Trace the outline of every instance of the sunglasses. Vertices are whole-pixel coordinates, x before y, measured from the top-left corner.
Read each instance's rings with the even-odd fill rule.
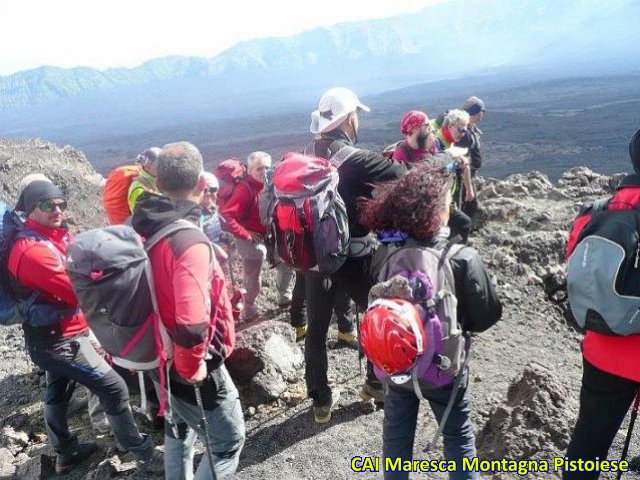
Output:
[[[205,189],[205,193],[210,194],[212,195],[217,193],[218,192],[218,188],[216,187],[210,187]]]
[[[68,205],[66,201],[62,200],[63,201],[54,201],[48,200],[37,203],[37,207],[44,212],[49,213],[53,211],[56,207],[60,209],[61,212],[66,210]]]
[[[467,128],[465,127],[456,127],[457,132],[460,134],[464,134],[467,130]]]

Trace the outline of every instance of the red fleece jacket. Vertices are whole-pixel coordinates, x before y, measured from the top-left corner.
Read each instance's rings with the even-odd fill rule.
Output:
[[[173,367],[182,378],[189,380],[197,373],[199,365],[204,359],[219,317],[232,318],[230,301],[225,286],[223,273],[215,257],[211,258],[211,250],[204,235],[200,234],[205,241],[194,244],[187,236],[195,234],[189,231],[183,231],[161,241],[150,250],[149,255],[152,267],[159,309],[161,318],[173,341],[174,353]],[[213,261],[213,278],[209,281],[210,267]]]
[[[226,221],[228,231],[238,238],[247,240],[251,240],[250,231],[262,234],[266,233],[266,229],[260,220],[259,213],[259,197],[264,185],[256,180],[252,177],[248,176],[245,181],[241,182],[235,187],[231,196],[220,209],[220,213]]]
[[[57,305],[73,307],[78,307],[78,302],[65,269],[67,246],[72,237],[67,230],[60,228],[49,228],[29,219],[26,222],[27,228],[46,238],[47,242],[31,238],[20,238],[14,244],[11,250],[8,261],[8,270],[23,287],[40,291],[43,299]],[[61,322],[62,335],[66,338],[87,331],[88,327],[84,316],[78,308],[75,313],[64,318]]]

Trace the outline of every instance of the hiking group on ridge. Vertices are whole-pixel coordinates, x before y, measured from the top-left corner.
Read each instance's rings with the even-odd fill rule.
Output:
[[[378,153],[357,146],[362,112],[371,111],[350,89],[338,87],[325,91],[311,115],[311,142],[298,152],[287,153],[274,166],[268,152],[254,151],[245,162],[228,158],[212,172],[205,172],[201,153],[192,143],[176,142],[144,150],[135,164],[113,169],[105,184],[103,204],[110,226],[71,235],[64,225],[68,196],[45,177],[25,179],[13,210],[4,206],[0,259],[5,270],[1,283],[0,324],[22,323],[28,355],[47,375],[44,415],[46,434],[56,454],[56,471],[62,475],[96,451],[96,443],[80,443],[67,424],[67,411],[76,383],[87,387],[121,447],[135,455],[139,472],[174,478],[234,478],[246,436],[239,393],[224,364],[235,347],[235,323],[259,321],[261,314],[258,304],[265,261],[276,270],[277,306],[288,309],[297,340],[304,341],[305,379],[314,422],[328,424],[342,391],[328,380],[327,336],[334,312],[338,321],[338,342],[361,351],[366,358],[366,377],[358,395],[364,400],[384,404],[383,457],[412,460],[420,400],[427,400],[439,426],[431,447],[442,434],[445,459],[459,462],[476,456],[468,383],[473,332],[483,332],[501,320],[503,305],[478,252],[467,244],[478,206],[473,178],[482,166],[481,123],[486,104],[476,96],[432,119],[422,110],[407,111],[399,123],[403,139]],[[619,363],[619,351],[634,359],[638,331],[611,329],[609,316],[590,304],[585,308],[584,373],[579,418],[566,456],[572,459],[604,458],[640,385],[634,362]],[[632,242],[608,228],[608,213],[625,210],[631,226],[640,197],[636,175],[630,175],[604,207],[584,209],[570,234],[568,256],[604,231],[617,243]],[[154,403],[164,419],[164,453],[137,427],[123,376],[134,371],[144,399]],[[576,314],[581,290],[569,261],[569,295]],[[640,165],[640,130],[629,145],[633,166]],[[459,470],[448,475],[452,480],[480,478],[479,473]],[[193,465],[196,438],[207,448],[198,466]],[[385,471],[385,479],[408,478],[408,471]],[[242,265],[242,286],[235,281],[235,256]],[[563,478],[598,478],[584,473],[564,472]],[[150,415],[148,404],[140,409]]]

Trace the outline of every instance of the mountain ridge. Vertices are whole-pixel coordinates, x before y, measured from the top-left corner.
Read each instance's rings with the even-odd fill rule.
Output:
[[[288,83],[312,82],[317,69],[337,69],[341,80],[348,83],[350,78],[359,78],[359,69],[371,67],[369,78],[374,91],[379,76],[404,75],[408,78],[428,72],[435,78],[472,72],[480,69],[516,64],[558,63],[577,56],[576,51],[594,61],[603,61],[623,51],[631,59],[640,49],[633,40],[635,32],[631,19],[635,13],[640,13],[640,5],[632,0],[573,0],[540,6],[535,0],[526,0],[515,5],[509,0],[494,0],[489,7],[483,0],[455,0],[450,2],[431,5],[418,12],[381,19],[342,23],[327,27],[318,27],[295,35],[243,41],[213,57],[168,56],[149,60],[133,68],[118,67],[101,70],[88,67],[63,68],[44,66],[0,78],[0,109],[15,109],[72,97],[84,92],[93,92],[138,85],[149,85],[166,80],[208,78],[217,86],[226,85],[233,92],[234,74],[270,73],[262,82],[285,86],[288,80],[310,68],[309,75]],[[474,22],[463,22],[464,17],[472,18]]]

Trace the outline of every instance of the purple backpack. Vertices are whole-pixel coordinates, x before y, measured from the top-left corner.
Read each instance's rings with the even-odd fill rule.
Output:
[[[424,383],[433,388],[441,387],[452,383],[463,368],[467,354],[466,341],[457,319],[457,303],[453,273],[450,260],[463,246],[454,244],[443,250],[419,246],[410,246],[398,247],[384,245],[377,250],[374,260],[374,271],[378,271],[378,283],[372,287],[369,296],[369,305],[379,298],[403,298],[414,303],[420,312],[423,320],[423,327],[428,340],[426,349],[409,370],[395,375],[389,375],[385,372],[376,368],[375,373],[380,380],[400,385],[412,383],[417,396],[423,399],[418,383]],[[380,267],[375,268],[376,260]]]

